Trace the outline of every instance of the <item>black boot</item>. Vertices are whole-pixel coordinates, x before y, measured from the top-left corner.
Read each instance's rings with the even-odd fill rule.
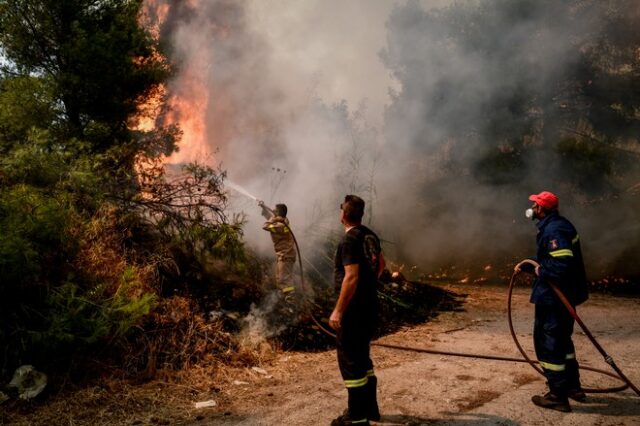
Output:
[[[331,426],[343,426],[358,425],[358,426],[362,425],[367,426],[371,424],[369,422],[367,418],[362,419],[355,419],[350,416],[347,409],[342,415],[331,421]]]
[[[568,397],[575,401],[580,402],[585,402],[587,398],[586,393],[579,387],[574,389],[570,389],[568,392]]]
[[[547,408],[563,412],[571,412],[571,408],[568,401],[567,397],[561,397],[549,392],[543,396],[538,395],[532,396],[532,402],[536,405],[545,408]]]
[[[375,421],[379,421],[381,417],[377,401],[377,376],[368,376],[368,382],[366,386],[367,410],[367,416],[369,420]]]
[[[586,395],[581,387],[579,369],[579,364],[575,358],[575,354],[571,354],[572,358],[568,359],[566,363],[566,371],[568,382],[568,397],[576,401],[581,402],[586,402]]]
[[[340,416],[332,421],[331,426],[356,425],[370,425],[367,416],[367,389],[366,385],[356,387],[348,388],[348,409]]]

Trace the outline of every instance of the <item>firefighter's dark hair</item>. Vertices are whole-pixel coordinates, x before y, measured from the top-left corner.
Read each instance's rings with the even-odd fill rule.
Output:
[[[540,206],[540,209],[547,215],[555,211],[558,211],[558,207],[548,208],[547,208]]]
[[[286,205],[284,204],[276,204],[275,207],[275,212],[277,216],[286,217],[287,215],[288,210]]]
[[[346,219],[349,223],[356,224],[360,223],[364,214],[365,204],[363,199],[355,195],[346,195],[344,201],[341,205],[341,209],[344,211],[344,215]]]

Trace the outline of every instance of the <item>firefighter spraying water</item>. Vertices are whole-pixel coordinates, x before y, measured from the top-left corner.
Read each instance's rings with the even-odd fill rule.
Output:
[[[287,217],[288,209],[285,204],[276,204],[274,208],[271,208],[262,201],[242,187],[230,181],[226,181],[227,186],[258,203],[261,208],[261,214],[266,220],[263,226],[264,230],[270,233],[276,256],[276,283],[283,296],[289,296],[295,291],[294,280],[294,268],[297,258],[295,241],[289,225],[289,220]]]
[[[293,275],[296,258],[296,249],[289,225],[289,221],[287,217],[288,210],[286,204],[276,204],[274,209],[269,208],[263,201],[258,200],[258,204],[262,209],[262,214],[267,220],[263,226],[264,230],[270,233],[276,255],[276,284],[283,295],[287,296],[294,292],[295,288],[293,284]]]

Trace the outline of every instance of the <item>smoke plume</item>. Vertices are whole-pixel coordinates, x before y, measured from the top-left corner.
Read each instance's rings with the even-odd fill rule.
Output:
[[[484,265],[494,262],[508,263],[534,253],[535,226],[524,219],[529,194],[549,189],[560,195],[561,212],[571,219],[581,234],[592,278],[609,273],[640,274],[630,257],[640,248],[640,229],[636,215],[638,204],[637,141],[629,136],[629,127],[607,133],[592,100],[604,73],[595,57],[611,43],[631,43],[618,26],[615,34],[612,16],[628,6],[627,21],[639,20],[640,10],[629,1],[612,2],[531,0],[439,1],[324,1],[147,0],[147,7],[158,16],[167,13],[159,30],[179,71],[168,87],[175,109],[169,120],[185,124],[181,151],[171,162],[203,160],[222,165],[231,180],[268,204],[287,203],[291,222],[308,258],[339,231],[338,204],[346,193],[359,193],[369,203],[365,221],[382,236],[388,256],[427,271],[443,265]],[[272,244],[261,228],[260,212],[252,199],[234,195],[234,208],[247,214],[246,236],[251,245],[268,253]],[[575,139],[579,133],[595,139],[608,134],[602,151],[584,148],[587,138]],[[622,58],[627,52],[621,47],[615,57]]]

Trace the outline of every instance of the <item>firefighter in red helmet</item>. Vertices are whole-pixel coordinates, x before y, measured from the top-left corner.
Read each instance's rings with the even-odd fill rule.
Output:
[[[572,336],[574,324],[573,318],[549,285],[551,283],[557,286],[574,307],[586,301],[588,297],[585,272],[579,236],[574,226],[564,217],[559,214],[557,196],[550,192],[545,191],[528,197],[534,203],[526,212],[527,219],[538,220],[537,249],[536,261],[540,264],[535,270],[536,278],[533,287],[530,301],[535,304],[534,339],[535,351],[548,383],[549,392],[542,396],[538,395],[532,397],[532,402],[541,407],[566,412],[571,411],[568,398],[581,402],[585,400],[586,396],[581,387],[577,361]]]

